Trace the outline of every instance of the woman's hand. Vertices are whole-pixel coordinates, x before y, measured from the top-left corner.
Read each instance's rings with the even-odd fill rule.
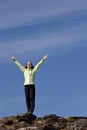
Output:
[[[13,56],[9,57],[11,58],[11,60],[15,61],[15,57]]]
[[[48,57],[48,55],[45,55],[43,58],[43,60],[46,60]]]

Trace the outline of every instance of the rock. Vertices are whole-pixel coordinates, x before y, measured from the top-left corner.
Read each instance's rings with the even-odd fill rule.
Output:
[[[73,122],[68,124],[67,126],[67,130],[87,130],[87,119],[78,119]]]
[[[17,129],[18,130],[38,130],[38,128],[34,126],[29,126],[29,127]]]
[[[23,114],[20,114],[15,116],[5,117],[1,119],[0,120],[0,130],[87,130],[87,117],[70,117],[66,118],[58,116],[55,114],[49,114],[42,117],[38,117],[35,115],[30,115],[27,113]]]
[[[0,127],[0,130],[7,130],[4,128]]]

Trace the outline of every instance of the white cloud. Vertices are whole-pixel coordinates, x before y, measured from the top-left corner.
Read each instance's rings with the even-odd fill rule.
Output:
[[[12,0],[12,2],[8,0],[9,1],[5,3],[1,3],[0,8],[0,29],[4,29],[21,26],[23,25],[30,24],[33,22],[42,22],[48,20],[49,20],[50,17],[56,16],[60,16],[60,15],[72,12],[74,12],[82,10],[87,10],[86,8],[86,4],[87,2],[84,0],[84,2],[80,0],[74,1],[76,0],[71,1],[67,0],[66,1],[64,0],[61,2],[57,0],[51,0],[47,2],[47,0],[43,1],[43,0],[42,1],[38,0],[39,1],[33,1],[31,2],[27,0],[25,1],[27,2],[23,1],[19,1],[13,2]]]
[[[0,6],[3,5],[0,9],[0,18],[1,16],[0,25],[0,29],[5,29],[7,28],[19,26],[30,23],[35,20],[35,22],[46,22],[55,16],[62,16],[62,14],[66,14],[82,10],[86,10],[86,5],[87,4],[83,3],[87,1],[82,2],[81,0],[76,0],[78,1],[72,0],[74,1],[66,0],[68,1],[63,0],[62,2],[55,0],[55,3],[53,0],[43,1],[38,0],[38,2],[35,2],[32,0],[32,2],[26,0],[26,2],[22,1],[21,2],[17,1],[15,3],[8,0],[9,1],[0,5]],[[64,28],[59,27],[61,28],[56,27],[55,29],[50,31],[50,29],[49,29],[44,32],[39,30],[38,34],[32,34],[31,38],[30,36],[29,38],[27,34],[26,37],[18,36],[17,37],[13,39],[9,39],[8,41],[5,40],[1,41],[0,46],[0,56],[5,57],[16,54],[22,54],[27,53],[31,51],[35,51],[43,49],[50,49],[48,50],[55,48],[60,49],[58,48],[68,46],[80,44],[79,41],[86,39],[87,30],[86,21],[84,22],[79,22],[75,24],[74,22],[74,25],[72,20],[72,24],[68,25],[67,23],[68,26],[64,25]],[[66,22],[68,20],[67,18]]]
[[[50,49],[48,50],[52,49],[54,50],[56,48],[64,47],[66,46],[77,45],[79,41],[86,39],[86,36],[87,32],[85,28],[85,27],[81,26],[77,25],[79,26],[65,28],[64,30],[60,32],[59,30],[55,32],[49,32],[48,34],[48,32],[44,34],[42,34],[39,36],[30,38],[26,37],[26,39],[24,38],[16,39],[12,41],[6,42],[5,44],[5,42],[0,45],[0,54],[3,58],[4,55],[4,57],[9,56],[13,54],[21,54],[26,53],[32,51],[38,51],[45,48],[46,49]],[[83,44],[82,42],[81,44]]]

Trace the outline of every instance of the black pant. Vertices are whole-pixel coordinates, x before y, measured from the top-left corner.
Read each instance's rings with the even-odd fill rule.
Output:
[[[27,108],[27,112],[33,112],[35,107],[35,85],[25,85],[24,89],[25,87],[25,92],[26,102]]]

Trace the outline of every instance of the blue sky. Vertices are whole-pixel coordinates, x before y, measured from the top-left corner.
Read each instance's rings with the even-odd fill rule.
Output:
[[[36,0],[38,1],[32,0],[17,0],[13,1],[9,0],[4,0],[0,2],[0,78],[1,76],[0,83],[0,117],[2,117],[24,113],[26,112],[26,107],[23,82],[24,82],[23,75],[15,64],[10,60],[10,56],[14,55],[20,63],[21,62],[25,67],[26,61],[32,61],[35,66],[42,57],[46,54],[50,55],[49,56],[45,63],[41,67],[36,76],[36,102],[34,115],[41,116],[48,114],[56,114],[63,117],[72,116],[87,116],[87,12],[87,0]]]

